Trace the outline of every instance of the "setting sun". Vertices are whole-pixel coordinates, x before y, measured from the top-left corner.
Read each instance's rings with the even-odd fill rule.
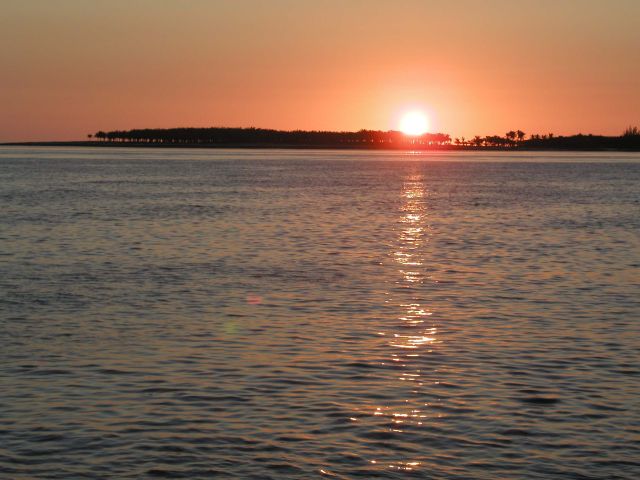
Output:
[[[400,121],[399,128],[401,131],[407,135],[422,135],[428,131],[429,126],[427,117],[421,111],[411,111],[404,114]]]

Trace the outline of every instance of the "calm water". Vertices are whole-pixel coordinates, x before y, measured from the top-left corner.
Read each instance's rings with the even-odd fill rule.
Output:
[[[268,478],[601,479],[640,477],[640,154],[422,155],[357,152],[88,149],[4,149],[0,153],[0,478]]]

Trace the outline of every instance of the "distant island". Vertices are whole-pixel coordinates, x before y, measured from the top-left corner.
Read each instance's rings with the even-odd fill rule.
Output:
[[[640,130],[636,127],[629,127],[620,136],[586,135],[557,136],[552,133],[527,135],[521,130],[508,131],[505,135],[481,136],[453,138],[445,133],[429,133],[413,136],[397,131],[360,130],[356,132],[340,131],[312,131],[296,130],[290,131],[256,128],[241,128],[214,127],[210,128],[184,128],[119,130],[89,134],[86,141],[5,143],[5,145],[58,146],[115,146],[140,147],[243,148],[375,149],[386,150],[579,150],[590,151],[607,150],[640,151]]]

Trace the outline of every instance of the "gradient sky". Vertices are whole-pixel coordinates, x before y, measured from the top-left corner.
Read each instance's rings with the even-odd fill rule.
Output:
[[[108,0],[2,0],[0,19],[0,141],[23,140],[78,139],[98,130],[188,126],[250,126],[286,129],[395,129],[402,112],[417,106],[430,116],[431,129],[455,136],[499,134],[518,127],[528,133],[586,133],[619,134],[629,125],[640,125],[640,0],[473,1],[277,0]]]

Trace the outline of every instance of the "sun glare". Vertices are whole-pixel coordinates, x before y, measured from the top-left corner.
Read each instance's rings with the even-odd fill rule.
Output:
[[[399,127],[400,131],[407,135],[413,135],[415,136],[425,134],[428,130],[429,126],[427,117],[421,111],[412,111],[404,114],[401,119]]]

